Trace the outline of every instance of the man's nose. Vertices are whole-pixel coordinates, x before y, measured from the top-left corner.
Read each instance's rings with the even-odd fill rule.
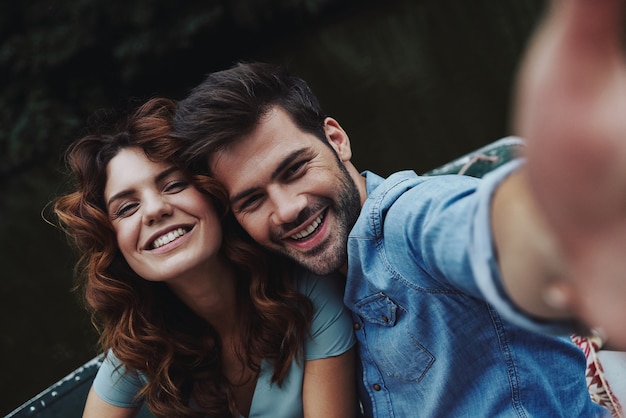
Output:
[[[172,207],[165,196],[157,193],[149,193],[144,196],[142,206],[143,204],[143,211],[144,223],[147,225],[152,225],[160,221],[164,217],[172,214]]]
[[[270,191],[269,195],[272,202],[272,221],[275,225],[279,225],[294,222],[298,217],[301,212],[306,206],[306,199],[303,195],[292,192],[289,188],[282,187],[278,187]]]

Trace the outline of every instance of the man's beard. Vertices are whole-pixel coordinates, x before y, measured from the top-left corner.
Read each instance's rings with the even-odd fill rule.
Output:
[[[347,262],[347,242],[348,236],[360,213],[361,207],[359,192],[355,183],[342,163],[338,162],[341,175],[338,199],[328,207],[326,217],[333,213],[337,221],[331,234],[326,242],[308,252],[301,252],[289,247],[281,247],[280,252],[313,273],[320,275],[328,274],[337,270]]]

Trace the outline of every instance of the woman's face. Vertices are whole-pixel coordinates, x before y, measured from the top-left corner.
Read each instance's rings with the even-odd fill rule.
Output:
[[[210,198],[192,186],[180,170],[167,163],[151,162],[139,148],[124,148],[107,165],[107,178],[104,195],[107,210],[116,234],[118,246],[131,268],[144,279],[152,281],[170,281],[196,274],[206,275],[211,270],[210,265],[218,258],[222,240],[222,232],[220,220]]]

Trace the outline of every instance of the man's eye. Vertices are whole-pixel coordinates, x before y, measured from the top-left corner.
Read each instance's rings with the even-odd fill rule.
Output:
[[[261,196],[259,195],[254,195],[249,197],[240,204],[238,208],[238,211],[244,211],[253,209],[256,205],[258,205],[261,200]]]
[[[292,177],[298,174],[305,166],[307,162],[307,161],[303,160],[295,163],[288,168],[285,173],[287,177]]]

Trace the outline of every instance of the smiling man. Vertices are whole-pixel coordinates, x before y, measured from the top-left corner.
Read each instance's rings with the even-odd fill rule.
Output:
[[[210,75],[176,108],[175,131],[187,144],[181,157],[196,170],[207,171],[226,187],[235,218],[256,241],[319,274],[339,270],[346,275],[345,303],[353,313],[354,327],[359,343],[360,372],[357,380],[366,417],[401,417],[470,416],[483,417],[556,416],[603,416],[605,411],[590,400],[585,381],[585,357],[571,342],[567,334],[576,328],[569,305],[556,303],[553,296],[569,285],[563,266],[564,256],[529,183],[528,164],[518,160],[504,166],[481,180],[464,176],[421,177],[410,171],[398,172],[384,179],[369,171],[361,173],[352,165],[350,139],[336,119],[325,117],[307,83],[270,64],[242,64]],[[571,6],[590,2],[573,0],[554,3]],[[616,7],[614,0],[601,0],[602,7]],[[562,14],[564,9],[555,7],[553,14]],[[541,33],[549,39],[551,31]]]
[[[221,180],[229,192],[232,210],[240,223],[249,234],[263,246],[286,255],[312,271],[322,275],[346,264],[346,250],[345,239],[358,216],[365,193],[362,182],[360,192],[351,176],[360,177],[350,162],[350,149],[346,141],[347,137],[337,122],[329,117],[323,123],[324,134],[333,139],[329,143],[321,141],[315,134],[302,132],[293,122],[285,110],[278,106],[269,108],[253,131],[228,146],[228,151],[211,154],[209,161],[212,174]],[[232,167],[239,167],[234,176]]]

